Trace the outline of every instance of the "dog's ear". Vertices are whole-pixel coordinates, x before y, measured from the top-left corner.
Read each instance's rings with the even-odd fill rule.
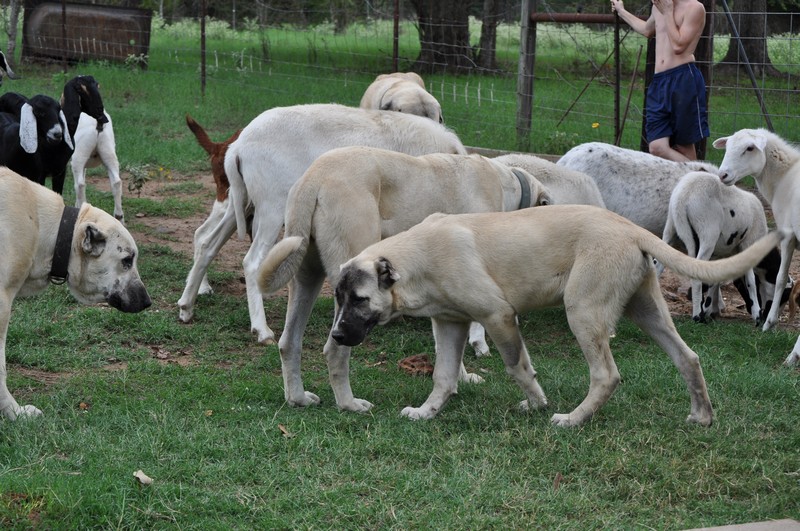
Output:
[[[106,237],[99,228],[92,224],[87,224],[85,230],[82,246],[83,251],[88,254],[96,257],[101,255],[104,250],[106,243]]]
[[[32,106],[28,103],[24,103],[20,112],[20,123],[19,132],[20,144],[26,153],[35,153],[38,148],[37,125]]]
[[[74,146],[67,124],[65,116],[62,109],[59,113],[59,118],[62,126],[63,132],[63,139],[70,149],[74,151]]]
[[[378,275],[378,279],[379,287],[383,289],[389,289],[400,277],[388,259],[381,257],[376,262],[376,271]]]

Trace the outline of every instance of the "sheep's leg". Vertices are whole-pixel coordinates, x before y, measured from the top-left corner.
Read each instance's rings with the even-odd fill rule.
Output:
[[[199,262],[201,254],[201,248],[202,242],[208,238],[215,227],[219,225],[224,217],[227,208],[228,200],[222,202],[215,200],[212,206],[211,212],[204,222],[196,229],[193,239],[193,255],[194,263]],[[207,274],[204,274],[202,278],[198,292],[200,295],[213,293],[213,290],[208,281]]]
[[[788,279],[788,272],[794,250],[797,244],[797,239],[793,233],[780,241],[780,254],[781,258],[779,270],[775,282],[775,291],[773,297],[773,303],[762,328],[763,332],[769,330],[779,322],[779,314],[782,307],[781,303],[783,292],[786,287]]]
[[[216,226],[206,234],[205,238],[195,247],[195,260],[187,277],[185,289],[178,303],[180,320],[185,323],[192,319],[194,306],[201,283],[206,274],[208,267],[215,256],[236,230],[236,222],[232,204],[228,203],[226,210]]]
[[[477,357],[486,356],[490,356],[490,349],[485,339],[485,331],[482,325],[477,322],[472,322],[469,331],[469,343],[473,348]]]
[[[751,316],[755,323],[759,323],[761,311],[760,303],[757,290],[757,287],[754,270],[751,269],[746,272],[744,279],[745,279],[745,285],[751,301],[751,306],[750,310]]]
[[[86,161],[76,153],[72,156],[71,167],[74,181],[75,199],[75,207],[79,207],[86,202],[86,194],[85,167]]]
[[[111,190],[114,201],[114,217],[124,223],[124,214],[122,206],[122,183],[119,171],[119,163],[116,155],[114,151],[110,149],[110,152],[100,152],[101,159],[108,172]]]

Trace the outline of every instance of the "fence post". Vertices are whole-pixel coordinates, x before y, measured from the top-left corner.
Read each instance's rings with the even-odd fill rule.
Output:
[[[535,7],[536,0],[523,0],[521,10],[521,28],[520,43],[521,49],[518,68],[516,132],[518,149],[522,151],[530,151],[530,138],[533,97],[534,92],[533,88],[534,80],[533,76],[535,61],[536,33],[536,24],[531,22],[531,14]]]

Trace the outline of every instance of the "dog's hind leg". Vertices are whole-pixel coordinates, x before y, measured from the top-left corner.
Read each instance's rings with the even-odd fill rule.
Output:
[[[283,332],[278,343],[282,366],[282,372],[284,383],[284,393],[287,403],[292,406],[302,407],[319,404],[320,400],[318,396],[310,392],[304,390],[301,374],[301,364],[302,340],[306,326],[325,277],[323,272],[303,270],[302,266],[290,283],[285,323]]]
[[[686,384],[691,398],[691,413],[687,418],[687,422],[708,426],[713,422],[713,411],[698,355],[687,346],[678,333],[670,316],[668,307],[661,294],[655,275],[651,272],[644,279],[638,291],[634,294],[626,308],[626,314],[668,354],[678,369]]]
[[[27,417],[41,415],[42,413],[39,409],[31,405],[20,406],[11,394],[7,386],[7,371],[5,350],[9,319],[10,319],[12,298],[4,293],[0,295],[0,413],[10,420],[15,420],[20,417]]]
[[[406,407],[401,411],[401,415],[415,420],[433,418],[442,408],[450,397],[457,392],[458,381],[469,330],[469,323],[445,321],[432,318],[432,324],[436,347],[436,353],[433,377],[434,386],[432,391],[425,402],[419,407]]]

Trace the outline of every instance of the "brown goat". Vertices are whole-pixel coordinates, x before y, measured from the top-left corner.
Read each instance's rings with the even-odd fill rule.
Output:
[[[186,122],[188,127],[194,134],[199,145],[209,154],[210,158],[212,174],[216,187],[216,200],[221,203],[227,199],[230,185],[224,169],[224,163],[225,155],[230,144],[237,139],[242,130],[240,129],[234,133],[231,137],[224,141],[219,143],[212,141],[202,126],[195,121],[189,114],[186,114]]]

